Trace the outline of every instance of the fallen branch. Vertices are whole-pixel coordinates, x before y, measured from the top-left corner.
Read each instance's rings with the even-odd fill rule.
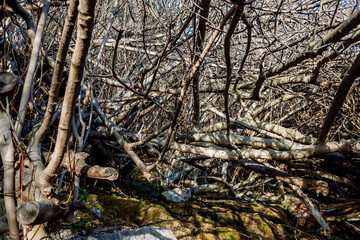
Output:
[[[243,126],[252,130],[250,127],[261,129],[281,136],[285,138],[289,139],[293,141],[305,144],[314,144],[316,141],[316,139],[310,136],[305,135],[298,131],[294,129],[291,129],[283,127],[279,125],[260,121],[256,121],[248,118],[242,118],[238,120],[233,119],[229,119],[232,121],[240,124]],[[226,118],[226,116],[215,108],[213,107],[208,107],[207,110],[209,110],[214,113],[223,118]],[[247,125],[251,125],[248,128]]]
[[[233,161],[245,158],[260,159],[275,160],[280,161],[302,159],[325,153],[341,151],[346,151],[349,147],[350,143],[345,141],[341,142],[329,142],[325,144],[321,144],[310,146],[304,149],[289,151],[281,151],[271,150],[271,151],[255,149],[241,149],[241,151],[227,150],[220,150],[212,148],[193,146],[194,145],[181,144],[174,142],[170,147],[171,149],[194,154],[207,156],[213,158],[218,158],[226,160]],[[164,142],[162,141],[156,141],[156,143],[161,144]]]
[[[302,189],[306,189],[315,192],[317,195],[322,194],[323,196],[327,196],[329,192],[329,187],[326,181],[319,180],[307,179],[299,177],[294,176],[270,166],[265,166],[252,160],[248,159],[242,159],[237,162],[248,168],[259,173],[265,174],[270,176],[276,179],[287,183],[291,185],[292,184]]]
[[[322,227],[324,231],[324,235],[326,236],[330,236],[330,228],[325,220],[317,209],[306,194],[303,193],[300,188],[295,185],[291,185],[290,183],[290,185],[292,188],[299,196],[303,201],[308,208],[310,212],[316,220]]]
[[[352,181],[347,178],[338,176],[324,171],[309,169],[309,168],[297,165],[294,163],[290,161],[286,163],[289,167],[290,167],[297,170],[310,173],[314,175],[334,181],[351,186],[356,187],[360,187],[360,184],[357,183]]]
[[[250,146],[255,148],[270,149],[283,151],[288,150],[305,149],[310,146],[287,141],[287,142],[274,139],[265,138],[257,137],[244,136],[234,135],[229,135],[209,133],[188,133],[190,134],[180,135],[178,138],[179,141],[185,141],[186,143],[193,142],[210,142],[219,145],[231,146],[231,144],[240,145],[245,145]]]

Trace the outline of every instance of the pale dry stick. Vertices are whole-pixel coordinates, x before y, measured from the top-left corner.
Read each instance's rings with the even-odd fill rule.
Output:
[[[18,112],[17,120],[15,124],[15,137],[20,138],[23,127],[25,123],[25,118],[27,110],[27,106],[29,101],[34,76],[37,65],[38,57],[41,46],[41,42],[45,26],[46,20],[50,6],[50,1],[44,0],[44,6],[42,10],[38,24],[38,28],[36,32],[31,56],[27,73],[25,80]],[[9,144],[9,148],[4,157],[4,167],[10,168],[4,174],[5,180],[4,185],[7,186],[6,191],[14,192],[14,165],[15,161],[14,158],[15,152],[13,144]],[[19,239],[19,230],[17,224],[18,224],[15,215],[15,205],[16,207],[15,198],[6,198],[5,203],[7,210],[7,214],[10,232],[10,237],[12,240]],[[31,38],[31,32],[30,28],[29,29],[29,35]],[[32,26],[28,24],[28,28]],[[31,22],[31,19],[27,20]]]
[[[239,198],[240,195],[242,197],[243,194],[238,193],[234,188],[232,184],[228,183],[225,179],[219,177],[213,176],[200,176],[197,178],[202,179],[209,179],[217,181],[222,183],[229,188],[235,197]]]
[[[296,51],[298,50],[294,47],[297,45],[309,39],[310,32],[309,34],[305,34],[305,36],[299,38],[295,37],[298,36],[294,34],[293,37],[295,40],[285,45],[283,45],[279,47],[272,50],[272,53],[275,53],[283,50],[288,49],[291,51]],[[326,26],[316,32],[317,35],[321,35],[322,33],[333,29],[340,25],[341,24],[337,24],[333,26]],[[287,40],[289,41],[293,39],[291,38]],[[301,32],[303,32],[302,30]]]
[[[171,144],[170,149],[177,150],[182,152],[191,153],[197,155],[204,155],[213,158],[218,158],[233,161],[238,160],[243,158],[260,159],[275,160],[280,161],[295,160],[307,158],[311,157],[315,155],[333,152],[342,151],[346,151],[350,148],[351,142],[341,141],[343,142],[330,142],[322,144],[315,145],[308,148],[296,150],[288,150],[284,151],[270,150],[270,151],[259,149],[242,149],[239,151],[201,147],[196,146],[187,144],[180,144],[175,142]],[[165,142],[162,140],[155,141],[159,144],[163,144]]]
[[[248,129],[254,131],[258,131],[260,130],[256,127],[250,125],[242,121],[231,118],[230,120],[236,124],[246,129]],[[208,110],[225,119],[226,118],[225,114],[224,114],[216,109],[215,107],[208,106],[208,107],[203,110],[206,111]]]
[[[197,131],[197,132],[202,133],[209,133],[216,132],[226,129],[226,122],[217,122],[217,123],[206,125],[208,126],[205,126]],[[231,124],[234,125],[236,124]],[[191,131],[190,134],[192,133]]]
[[[349,18],[345,20],[338,26],[332,31],[323,38],[317,41],[314,41],[310,43],[310,48],[313,49],[319,48],[324,45],[331,42],[335,42],[339,40],[353,29],[359,25],[360,21],[360,10],[356,10]]]
[[[141,49],[142,48],[137,48],[126,45],[121,45],[119,44],[118,48],[121,49],[128,51],[139,53],[145,53],[145,50]],[[165,58],[169,60],[175,61],[179,62],[183,60],[182,59],[178,57],[171,55],[166,54]],[[154,51],[147,50],[146,54],[158,57],[162,54],[161,53]],[[116,39],[114,42],[108,42],[104,45],[107,47],[115,47],[116,43]],[[102,68],[106,69],[105,67]],[[94,61],[93,59],[92,61]],[[108,69],[107,71],[109,71]]]
[[[75,117],[72,118],[72,123],[71,121],[72,127],[72,132],[77,144],[76,151],[78,152],[82,152],[84,143],[85,143],[84,139],[84,135],[86,127],[86,124],[81,120],[82,116],[81,117],[82,112],[80,110],[80,97],[78,102],[79,114],[79,122],[81,123],[82,127],[81,135],[79,134],[78,129],[79,126],[75,123]],[[75,173],[74,180],[73,197],[73,202],[77,202],[79,196],[80,184],[80,177],[76,174]],[[90,112],[90,119],[92,119],[92,112]],[[65,173],[64,171],[61,175],[62,179]],[[68,159],[70,163],[70,158],[68,158]],[[71,196],[71,194],[70,193],[69,200]],[[59,185],[61,184],[60,182]]]
[[[72,121],[73,131],[75,136],[78,143],[77,151],[81,153],[86,142],[92,120],[93,114],[93,102],[90,98],[90,115],[88,125],[83,121],[83,111],[86,106],[81,107],[81,100],[79,96],[78,101],[78,105],[79,119],[82,126],[81,136],[77,131],[77,129],[74,118]],[[118,6],[119,2],[118,0],[114,1],[113,14],[108,24],[98,55],[95,61],[95,65],[93,68],[92,74],[97,74],[98,67],[104,51],[107,40],[118,10]],[[75,182],[73,202],[77,202],[79,194],[80,186],[80,176],[76,175],[75,178]],[[86,94],[84,102],[89,102],[89,98],[93,96],[91,87],[92,77],[89,80],[89,85],[87,89],[85,87]]]
[[[129,145],[130,149],[131,147],[132,149],[145,144],[147,143],[162,133],[167,129],[169,128],[171,123],[168,123],[160,128],[159,130],[154,132],[146,137],[145,139],[137,141],[138,142],[130,143]]]
[[[27,106],[29,101],[30,95],[36,68],[37,68],[38,56],[40,51],[43,34],[46,24],[46,19],[49,11],[50,5],[50,1],[44,0],[44,6],[41,13],[36,33],[29,65],[24,84],[22,95],[18,112],[17,120],[15,124],[15,132],[18,138],[20,138],[23,127],[25,123],[25,118],[27,110]]]
[[[232,120],[231,123],[232,126],[239,127],[253,131],[258,134],[266,135],[268,137],[274,139],[278,139],[278,140],[291,145],[293,141],[288,140],[277,134],[269,132],[259,128],[251,126],[250,125],[245,123],[238,120]],[[219,123],[212,124],[208,126],[201,128],[198,132],[206,133],[215,132],[222,130],[226,130],[227,126],[226,122],[217,122]]]
[[[292,76],[286,76],[269,78],[267,82],[264,84],[267,86],[273,87],[277,87],[282,85],[294,83],[311,83],[311,76],[309,75],[304,74],[300,72],[298,75]]]
[[[269,132],[277,134],[283,137],[303,144],[307,144],[310,145],[315,143],[316,139],[310,136],[305,135],[294,129],[292,129],[286,128],[276,124],[268,123],[260,121],[256,121],[248,118],[247,119],[243,118],[238,120],[231,119],[231,121],[236,121],[241,123],[241,121],[246,128],[248,124],[254,128],[257,128],[265,130]],[[213,107],[208,107],[207,109],[215,113],[221,117],[226,118],[226,116]]]
[[[282,102],[290,100],[294,98],[301,97],[297,95],[290,95],[289,94],[281,96],[281,98],[276,99],[269,102],[264,105],[263,105],[256,109],[251,113],[251,117],[255,118],[259,115],[264,111],[273,107],[278,104],[282,103]]]
[[[347,49],[353,44],[359,41],[360,39],[360,29],[358,28],[352,35],[352,36],[342,42],[342,44],[335,49],[337,50],[334,50],[328,54],[324,56],[318,61],[317,62],[316,67],[313,69],[310,81],[310,83],[316,83],[317,78],[318,79],[321,67],[325,65],[325,63],[337,58],[340,54],[341,53]]]
[[[262,164],[254,161],[248,158],[259,159],[284,160],[289,157],[292,158],[292,156],[279,155],[281,154],[271,156],[271,152],[273,153],[277,151],[269,151],[270,155],[264,154],[254,154],[260,152],[264,153],[267,151],[255,150],[243,150],[238,151],[232,150],[217,149],[208,146],[202,147],[192,145],[180,144],[173,142],[169,147],[170,149],[179,151],[185,153],[190,153],[195,155],[206,156],[212,158],[219,159],[223,159],[227,161],[232,161],[241,164],[254,171],[271,176],[279,180],[286,182],[290,184],[295,184],[300,187],[313,191],[318,194],[320,193],[324,196],[328,195],[329,191],[329,188],[327,183],[321,180],[304,179],[304,178],[293,176],[285,172],[283,172],[273,167],[265,166]],[[164,142],[160,140],[153,140],[153,144],[160,145]],[[299,157],[302,159],[302,156],[296,156]]]
[[[278,150],[282,151],[287,150],[305,149],[310,146],[306,145],[300,144],[289,141],[282,141],[274,139],[247,136],[231,135],[227,136],[223,134],[209,133],[190,133],[186,134],[177,136],[178,141],[185,141],[186,143],[191,142],[211,142],[218,145],[223,146],[230,146],[229,138],[232,144],[239,145],[245,145],[256,148]]]
[[[85,144],[86,143],[90,128],[93,118],[93,106],[91,98],[93,97],[93,93],[90,82],[87,87],[88,88],[84,87],[85,92],[85,96],[83,102],[84,105],[81,109],[81,98],[79,95],[78,102],[78,106],[79,120],[81,124],[82,128],[81,134],[80,138],[76,139],[78,140],[78,144],[77,151],[81,152],[82,151]],[[90,100],[90,108],[89,115],[88,124],[87,126],[84,120],[84,116],[85,107],[89,102]],[[84,77],[82,80],[82,86],[84,86]]]
[[[253,160],[247,159],[241,159],[237,162],[248,168],[259,173],[267,175],[278,180],[278,181],[282,181],[289,184],[293,184],[303,189],[306,189],[312,191],[318,195],[320,194],[324,196],[327,196],[329,192],[329,187],[327,182],[320,180],[309,179],[296,176],[287,173],[282,171],[271,165],[265,162],[261,163]]]

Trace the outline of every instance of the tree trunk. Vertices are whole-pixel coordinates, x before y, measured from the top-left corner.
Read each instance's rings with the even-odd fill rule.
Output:
[[[50,162],[40,177],[40,182],[44,183],[49,182],[60,166],[64,154],[66,149],[72,119],[75,109],[76,102],[79,95],[87,54],[90,46],[92,32],[94,20],[94,14],[96,3],[96,1],[88,0],[82,0],[79,2],[78,11],[79,11],[77,27],[77,37],[75,49],[72,59],[69,77],[66,89],[60,120],[55,148]]]

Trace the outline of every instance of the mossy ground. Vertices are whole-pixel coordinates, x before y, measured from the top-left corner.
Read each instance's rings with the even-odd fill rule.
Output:
[[[288,217],[280,207],[271,206],[267,206],[260,204],[250,204],[232,200],[201,200],[179,203],[169,203],[153,202],[146,200],[140,200],[123,198],[114,194],[106,193],[100,193],[96,194],[89,194],[86,201],[87,211],[82,211],[76,215],[82,221],[86,223],[85,227],[90,229],[96,226],[111,226],[121,228],[124,226],[135,228],[143,226],[157,226],[170,228],[178,239],[227,239],[231,240],[240,239],[296,239],[287,232]],[[101,217],[97,217],[92,211],[88,211],[94,208],[98,208],[101,213]]]

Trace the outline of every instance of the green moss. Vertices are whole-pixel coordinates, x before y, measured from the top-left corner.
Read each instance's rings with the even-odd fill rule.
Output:
[[[236,201],[216,201],[206,200],[193,202],[171,203],[164,205],[157,204],[147,201],[141,201],[119,197],[115,194],[103,194],[99,195],[93,194],[88,194],[86,201],[86,205],[89,210],[95,207],[101,210],[101,216],[100,218],[90,211],[80,211],[77,215],[81,221],[85,222],[87,228],[101,225],[104,226],[114,226],[131,225],[135,227],[148,226],[156,226],[165,227],[171,229],[176,237],[180,239],[240,239],[240,231],[257,238],[268,239],[276,239],[277,236],[289,236],[289,239],[295,239],[277,222],[282,221],[287,221],[287,217],[283,210],[277,206],[269,206],[261,204],[249,204]],[[299,239],[317,239],[310,235],[300,234],[296,236]]]
[[[104,222],[109,223],[116,221],[120,218],[124,221],[133,223],[138,224],[138,218],[141,208],[144,203],[139,201],[131,200],[124,199],[115,195],[107,194],[109,195],[99,195],[89,194],[88,197],[87,206],[90,210],[94,207],[100,209],[101,213],[101,218]]]
[[[217,227],[216,230],[219,236],[222,240],[240,240],[240,236],[238,232],[235,230],[231,228],[225,227]]]
[[[108,224],[115,225],[119,223],[131,223],[140,226],[151,225],[171,228],[172,227],[181,227],[181,222],[173,218],[166,209],[166,208],[160,205],[151,203],[147,201],[140,201],[125,199],[115,195],[99,195],[89,194],[87,204],[87,208],[91,209],[95,207],[101,210],[101,220]]]
[[[202,207],[196,204],[190,204],[190,207],[194,209],[199,209]]]
[[[200,225],[202,229],[209,230],[207,229],[212,229],[214,228],[216,224],[215,221],[214,221],[210,218],[203,216],[197,213],[194,213],[194,217],[196,222]]]
[[[145,213],[146,219],[144,219],[148,222],[154,222],[165,221],[174,220],[167,211],[166,208],[160,205],[150,205],[147,209],[144,206],[141,210]]]
[[[143,206],[140,210],[141,214],[143,217],[142,222],[141,220],[141,225],[153,225],[170,228],[173,227],[181,227],[181,222],[173,218],[166,209],[166,208],[160,205],[154,204],[149,205],[151,206]]]
[[[179,239],[187,237],[191,237],[192,235],[192,230],[190,228],[186,228],[184,227],[182,228],[181,228],[177,230],[176,230],[173,232],[176,238]]]
[[[240,214],[243,225],[247,232],[266,239],[276,239],[270,227],[262,218],[259,214],[248,213],[242,212]]]
[[[261,204],[251,204],[250,207],[252,210],[253,211],[258,213],[262,215],[263,216],[271,217],[272,218],[276,218],[280,220],[282,220],[286,222],[287,218],[287,216],[279,207],[269,206],[265,206]]]
[[[201,240],[215,240],[217,239],[214,234],[207,232],[200,232],[197,236],[198,239]]]
[[[282,201],[280,205],[281,208],[285,210],[287,210],[291,202],[289,201]]]

